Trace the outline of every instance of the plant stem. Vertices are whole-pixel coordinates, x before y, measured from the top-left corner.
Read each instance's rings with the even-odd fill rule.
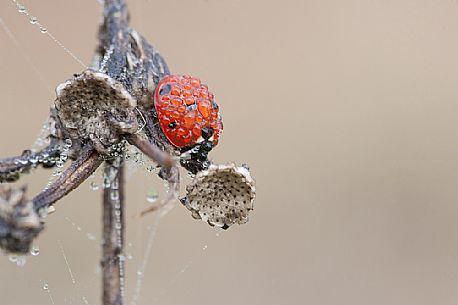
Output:
[[[104,176],[110,180],[110,185],[104,185],[103,200],[103,233],[102,256],[103,288],[102,305],[122,305],[123,301],[124,277],[124,259],[123,255],[124,231],[124,170],[123,159],[122,157],[110,162],[105,162]]]

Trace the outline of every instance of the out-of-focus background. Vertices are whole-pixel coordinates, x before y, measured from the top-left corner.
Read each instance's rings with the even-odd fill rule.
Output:
[[[153,190],[165,193],[161,181],[141,167],[129,180],[127,200],[126,304],[218,304],[409,305],[442,305],[458,303],[458,2],[449,0],[404,0],[370,1],[365,0],[249,1],[219,0],[159,1],[129,0],[132,23],[165,57],[174,73],[197,75],[208,83],[222,109],[225,127],[221,142],[211,155],[216,162],[248,162],[257,181],[258,194],[249,224],[221,232],[191,218],[189,211],[179,205],[158,223],[153,214],[140,218],[138,213],[150,205],[145,196]],[[9,305],[100,304],[99,246],[100,242],[101,192],[90,190],[90,182],[101,183],[100,173],[57,204],[57,212],[48,218],[47,231],[38,239],[39,255],[28,257],[25,266],[19,267],[6,255],[0,255],[0,303]],[[16,155],[33,143],[55,98],[54,87],[83,68],[17,10],[12,1],[0,1],[0,156]],[[96,44],[96,32],[100,18],[100,6],[97,0],[23,1],[30,13],[83,62],[89,63]],[[30,197],[45,186],[51,173],[40,169],[21,182],[30,184]]]

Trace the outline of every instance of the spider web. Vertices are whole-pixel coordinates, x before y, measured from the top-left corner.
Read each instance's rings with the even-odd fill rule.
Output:
[[[43,304],[81,304],[86,305],[99,304],[99,297],[100,291],[95,284],[100,281],[101,271],[97,260],[94,271],[89,277],[80,273],[75,266],[76,257],[71,253],[72,244],[65,238],[55,240],[55,249],[40,249],[39,244],[32,249],[29,257],[11,256],[5,259],[27,271],[27,260],[44,259],[49,255],[54,257],[59,256],[61,261],[55,264],[63,268],[62,276],[71,281],[71,291],[66,292],[64,298],[57,296],[55,289],[56,284],[49,281],[46,273],[41,274],[40,290],[43,295],[35,297],[38,300],[42,300]],[[159,232],[161,217],[159,213],[152,216],[148,216],[137,220],[135,226],[138,233],[136,239],[126,239],[125,251],[124,256],[127,268],[136,270],[135,277],[127,277],[126,284],[130,288],[124,297],[125,304],[133,305],[152,304],[150,299],[147,304],[142,295],[146,279],[150,280],[155,274],[147,274],[148,264],[154,261],[154,245]],[[22,18],[24,23],[31,23],[30,31],[37,30],[44,34],[43,39],[47,38],[56,46],[68,55],[68,59],[76,61],[86,70],[87,65],[55,36],[50,29],[21,2],[14,0],[10,0],[12,6],[16,6],[18,13],[16,18]],[[18,51],[17,57],[26,62],[34,78],[38,79],[44,88],[53,96],[55,84],[50,84],[30,56],[31,51],[23,47],[20,40],[14,33],[14,28],[8,26],[0,11],[0,30],[9,41],[8,45]],[[178,262],[178,271],[170,272],[170,277],[164,284],[162,290],[154,293],[154,303],[158,303],[172,291],[185,273],[195,267],[195,262],[207,252],[208,242],[203,241],[201,245],[194,248],[194,254],[182,261]],[[63,219],[61,223],[74,233],[77,239],[85,240],[85,245],[96,250],[99,256],[101,240],[98,233],[85,225],[83,220],[65,211],[56,217]],[[156,166],[134,147],[128,146],[126,165],[126,172],[128,181],[139,175],[148,180],[158,172]],[[108,183],[103,171],[99,170],[89,178],[89,189],[95,192],[100,192]],[[149,189],[144,196],[145,200],[151,204],[155,203],[164,191],[155,186]],[[46,121],[34,144],[32,149],[38,149],[46,145],[45,139],[49,132]],[[63,170],[63,166],[59,166],[51,175],[47,184],[52,182]],[[145,2],[139,0],[128,3],[136,9],[143,9]],[[89,1],[103,4],[103,0],[87,0],[80,5],[86,5]],[[137,204],[136,215],[140,214],[142,207]],[[128,227],[133,226],[133,222],[127,219]],[[222,231],[218,231],[214,236],[219,237]],[[86,295],[96,295],[91,299]],[[147,5],[151,5],[151,1],[147,1]],[[142,18],[139,24],[144,24]],[[67,158],[64,152],[63,158]]]

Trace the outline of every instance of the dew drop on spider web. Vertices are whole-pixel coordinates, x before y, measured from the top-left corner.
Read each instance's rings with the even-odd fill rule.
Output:
[[[147,193],[146,199],[149,203],[153,203],[156,202],[159,196],[157,191],[156,190],[152,190]]]
[[[99,185],[94,181],[90,183],[90,188],[92,191],[96,191],[99,190]]]
[[[120,200],[119,199],[119,192],[117,191],[114,191],[110,192],[110,199],[114,201]]]
[[[9,255],[8,259],[9,259],[10,262],[15,263],[17,262],[18,256],[16,255]]]
[[[26,257],[21,255],[10,255],[9,257],[9,261],[17,265],[15,266],[21,267],[25,266],[26,262]]]
[[[18,256],[16,263],[16,264],[18,267],[22,267],[26,265],[27,259],[26,261],[26,256]]]
[[[103,188],[107,189],[108,188],[111,186],[111,182],[109,177],[108,176],[104,174],[103,181]]]
[[[31,24],[37,24],[38,21],[37,17],[33,16],[29,18],[29,20]]]
[[[39,248],[37,247],[33,247],[30,252],[31,255],[34,256],[38,256],[40,252]]]
[[[49,285],[45,283],[43,286],[43,290],[49,290]]]
[[[25,13],[26,11],[26,10],[25,6],[21,5],[18,5],[18,12],[21,13]]]
[[[40,28],[40,32],[44,34],[48,33],[47,32],[47,28],[42,26]]]

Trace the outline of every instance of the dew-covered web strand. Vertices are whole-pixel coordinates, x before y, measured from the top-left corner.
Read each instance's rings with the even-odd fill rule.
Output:
[[[50,86],[48,81],[46,81],[43,75],[34,63],[29,55],[22,46],[10,28],[9,28],[0,15],[0,25],[8,37],[24,59],[28,64],[31,68],[36,76],[40,81],[45,89],[52,94],[53,90]],[[32,147],[32,151],[35,152],[43,148],[46,144],[47,138],[49,134],[49,123],[48,118],[43,124],[40,133],[36,139],[36,140]]]
[[[72,283],[74,286],[74,290],[77,295],[77,299],[81,299],[81,301],[85,304],[89,305],[89,303],[87,299],[84,295],[81,289],[77,283],[75,276],[72,269],[67,255],[62,242],[61,240],[58,240],[58,244],[60,251],[61,254],[63,258]]]
[[[59,247],[62,255],[63,257],[68,271],[72,282],[74,284],[76,284],[75,278],[74,276],[71,268],[66,254],[63,246],[61,241],[59,239],[58,241]]]
[[[18,40],[15,36],[12,31],[6,24],[3,20],[1,16],[0,17],[0,25],[8,37],[16,48],[27,63],[31,68],[36,76],[47,90],[49,92],[53,92],[53,90],[45,79],[42,73],[41,73],[28,54],[24,49]]]
[[[82,296],[82,301],[83,301],[85,305],[90,305],[90,304],[86,298],[87,297]]]
[[[47,293],[52,305],[56,305],[55,304],[51,291],[51,290],[48,283],[45,282],[43,286],[43,288]]]
[[[88,66],[79,58],[62,43],[50,32],[46,26],[39,22],[38,18],[30,13],[25,6],[16,0],[11,0],[16,6],[19,12],[23,14],[28,17],[30,23],[33,25],[37,26],[39,28],[40,32],[48,36],[55,43],[74,59],[76,61],[85,69],[88,69]]]
[[[202,244],[202,245],[199,252],[195,254],[188,260],[186,264],[184,264],[180,271],[175,274],[167,284],[163,291],[155,296],[155,301],[158,302],[160,298],[168,294],[170,290],[172,290],[179,281],[182,276],[189,270],[194,266],[195,262],[198,256],[199,257],[203,254],[201,253],[207,252],[207,251],[209,247],[209,243],[206,242]],[[218,229],[218,232],[214,236],[219,237],[223,234],[224,230],[222,229]]]
[[[145,271],[151,256],[152,251],[157,229],[161,216],[159,213],[157,213],[152,224],[149,228],[149,234],[146,246],[142,260],[140,266],[137,271],[135,287],[131,301],[129,305],[137,305],[140,299],[141,290]]]

